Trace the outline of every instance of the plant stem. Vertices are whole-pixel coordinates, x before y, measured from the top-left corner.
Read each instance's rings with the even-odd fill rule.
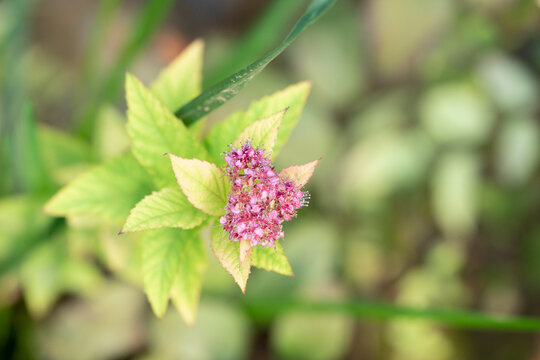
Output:
[[[267,322],[277,315],[290,311],[299,311],[313,313],[338,313],[358,318],[369,318],[383,320],[390,320],[406,318],[430,321],[436,323],[455,327],[473,329],[485,329],[503,331],[540,331],[540,319],[524,317],[514,317],[453,309],[440,309],[416,308],[392,304],[360,300],[328,301],[316,301],[289,299],[246,299],[244,304],[249,314],[254,318],[262,322]]]

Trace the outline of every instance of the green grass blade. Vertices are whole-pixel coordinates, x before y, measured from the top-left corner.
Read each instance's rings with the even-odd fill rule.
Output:
[[[122,4],[122,0],[101,0],[98,6],[94,23],[90,31],[88,44],[85,48],[78,82],[76,92],[77,96],[76,98],[77,102],[82,102],[82,99],[95,90],[96,85],[95,83],[99,75],[98,66],[99,68],[99,54],[108,31],[116,15]]]
[[[115,96],[120,94],[120,89],[124,79],[124,74],[126,69],[135,58],[140,51],[148,42],[155,31],[167,14],[173,3],[173,0],[152,0],[145,3],[133,25],[131,35],[115,62],[114,66],[110,69],[104,79],[103,84],[99,86],[93,97],[84,109],[80,118],[80,132],[86,136],[90,135],[97,110],[102,102],[114,100]]]
[[[318,19],[337,0],[313,0],[306,11],[286,38],[275,48],[265,55],[248,66],[237,72],[205,91],[200,95],[177,111],[175,115],[181,119],[187,124],[191,124],[225,103],[239,93],[240,90],[255,76],[259,73],[275,58],[310,24]]]
[[[141,10],[138,19],[135,21],[132,35],[116,62],[114,67],[110,71],[109,75],[103,89],[105,97],[108,98],[118,93],[123,82],[125,69],[132,61],[138,53],[141,48],[146,45],[150,38],[153,34],[157,27],[161,24],[173,2],[172,0],[155,0],[147,2],[145,7]]]
[[[289,25],[293,20],[297,13],[304,6],[307,1],[274,0],[265,11],[261,18],[257,20],[244,37],[227,53],[225,58],[220,60],[213,68],[205,78],[205,86],[210,86],[216,83],[230,74],[237,71],[249,63],[250,60],[258,57],[273,44],[275,44],[285,35]]]
[[[47,189],[48,183],[48,176],[44,166],[39,143],[36,126],[36,121],[33,107],[30,102],[24,104],[22,111],[23,112],[21,120],[18,125],[17,133],[15,134],[16,150],[14,156],[16,160],[13,167],[20,189],[24,191],[31,192],[35,194],[43,193]]]
[[[18,142],[19,134],[23,131],[21,121],[24,115],[23,111],[24,105],[27,100],[27,90],[24,85],[26,75],[21,60],[27,49],[29,28],[31,19],[31,13],[35,0],[8,0],[3,3],[3,14],[2,19],[3,35],[0,41],[0,173],[0,194],[25,190],[21,185],[24,181],[19,176],[15,167],[20,160],[17,152],[23,145]]]
[[[513,317],[502,315],[479,313],[470,311],[458,310],[427,309],[415,308],[397,305],[366,301],[343,301],[339,302],[311,301],[306,301],[286,299],[256,299],[246,301],[246,306],[251,315],[263,321],[270,319],[277,314],[291,310],[297,310],[318,313],[341,313],[358,318],[368,318],[384,320],[405,319],[417,319],[460,328],[506,331],[514,331],[535,332],[540,331],[540,319],[521,317]]]

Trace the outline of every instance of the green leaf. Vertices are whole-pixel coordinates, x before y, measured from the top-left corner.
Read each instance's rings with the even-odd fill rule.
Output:
[[[207,215],[192,206],[178,186],[166,188],[147,196],[136,205],[131,211],[121,232],[136,231],[166,227],[189,229],[199,225],[206,219]]]
[[[90,162],[91,158],[91,148],[87,143],[69,134],[45,125],[40,124],[38,131],[39,142],[41,146],[40,149],[42,151],[45,165],[48,169],[71,165],[83,162]]]
[[[126,94],[128,106],[128,120],[127,129],[132,142],[132,151],[135,157],[151,175],[158,187],[165,187],[176,183],[168,159],[162,155],[166,153],[173,153],[186,158],[197,158],[206,159],[207,153],[203,146],[195,139],[182,122],[178,121],[170,111],[132,75],[126,74]]]
[[[449,237],[463,237],[473,232],[478,221],[478,204],[477,199],[482,188],[481,171],[481,161],[476,153],[472,151],[447,151],[438,158],[437,166],[432,171],[432,190],[431,199],[433,210],[433,216],[440,229]]]
[[[29,255],[21,268],[21,281],[24,291],[25,300],[29,310],[35,317],[42,317],[51,307],[61,291],[60,276],[61,278],[61,268],[59,265],[63,260],[55,240],[49,243],[45,243],[37,248]]]
[[[156,80],[152,83],[151,88],[152,92],[168,110],[173,111],[179,108],[201,92],[203,55],[204,44],[202,40],[196,40],[189,45],[176,59],[161,72]]]
[[[26,258],[20,269],[20,276],[26,303],[33,316],[40,317],[44,316],[58,298],[61,293],[65,291],[77,293],[88,293],[99,285],[101,278],[99,273],[89,262],[69,256],[67,249],[67,240],[64,233],[60,232],[43,242],[32,251]]]
[[[173,303],[187,324],[193,324],[196,316],[204,274],[207,267],[207,259],[202,239],[197,234],[186,239],[185,244],[180,261],[180,267],[177,274],[171,289],[171,298]]]
[[[44,166],[52,179],[58,184],[65,184],[64,174],[72,168],[84,166],[91,163],[92,159],[90,146],[85,142],[64,132],[59,131],[47,126],[40,125],[38,129],[38,137]]]
[[[284,359],[344,359],[349,349],[354,338],[353,333],[355,323],[353,319],[346,315],[340,314],[314,314],[297,310],[288,312],[276,317],[275,321],[272,325],[272,332],[273,336],[272,340],[273,349],[278,357]]]
[[[197,280],[200,276],[200,265],[206,260],[198,254],[199,245],[195,243],[201,241],[196,230],[184,230],[168,228],[148,231],[143,239],[142,262],[145,291],[155,314],[161,318],[165,313],[173,284],[177,275],[184,276],[180,281],[184,281],[184,289],[188,289],[192,294],[184,294],[188,299],[198,292],[197,287]],[[189,261],[185,258],[194,254],[194,258]],[[192,270],[195,274],[189,274]]]
[[[98,238],[100,250],[98,254],[109,270],[113,272],[116,277],[122,280],[141,288],[143,284],[142,273],[142,251],[143,245],[141,241],[145,234],[140,232],[136,233],[128,233],[118,236],[117,231],[119,226],[118,223],[113,223],[109,224],[102,224]]]
[[[141,199],[152,190],[152,181],[145,171],[131,155],[125,155],[109,161],[88,171],[62,189],[47,202],[44,209],[46,213],[55,216],[78,215],[92,215],[104,219],[122,219],[128,216],[130,211],[137,203]]]
[[[36,246],[42,242],[44,233],[48,233],[57,220],[45,215],[41,210],[43,206],[43,201],[37,197],[30,194],[21,194],[13,196],[0,198],[0,274],[9,272],[17,267],[28,255]]]
[[[103,279],[99,270],[89,261],[73,258],[67,258],[62,267],[62,287],[64,291],[88,295],[99,289]]]
[[[98,159],[105,160],[112,158],[125,153],[130,149],[130,140],[126,130],[126,122],[122,114],[120,114],[113,106],[107,105],[101,108],[98,113],[96,119],[96,124],[93,137],[93,150]]]
[[[263,148],[264,149],[271,154],[271,150],[275,142],[280,125],[287,110],[286,109],[269,117],[258,121],[247,127],[234,142],[233,145],[238,148],[243,142],[249,141],[253,147]]]
[[[189,130],[198,141],[202,140],[204,135],[205,135],[207,120],[206,118],[202,119],[201,119],[195,123],[188,125]]]
[[[227,195],[230,190],[226,175],[216,165],[195,159],[186,159],[170,154],[169,155],[173,170],[179,185],[188,199],[195,207],[212,216],[219,216],[225,213],[225,205],[227,201]]]
[[[296,186],[300,188],[304,186],[308,182],[312,175],[320,159],[301,165],[293,165],[281,170],[279,173],[279,175],[281,178],[290,180],[294,182]]]
[[[175,114],[187,124],[194,122],[225,103],[240,92],[246,84],[260,72],[275,58],[286,48],[290,45],[295,38],[310,24],[319,18],[336,0],[313,0],[306,11],[286,38],[275,48],[258,60],[215,85],[181,108]]]
[[[160,318],[165,314],[173,282],[178,271],[183,248],[182,241],[182,237],[190,234],[184,234],[182,230],[165,228],[146,232],[143,239],[142,256],[142,267],[144,282],[144,288],[154,313]]]
[[[240,247],[239,242],[230,241],[227,235],[220,226],[215,226],[212,231],[211,247],[213,251],[220,263],[233,277],[235,281],[239,286],[243,293],[245,293],[248,278],[250,273],[251,261],[251,252],[248,252],[243,261],[240,261]]]
[[[244,112],[237,112],[228,117],[224,121],[217,124],[212,128],[205,140],[209,152],[218,165],[223,165],[224,161],[220,154],[235,140],[244,129],[258,120],[266,118],[288,107],[288,110],[284,116],[279,129],[277,139],[272,152],[275,157],[288,138],[291,132],[298,120],[308,95],[310,88],[310,83],[306,82],[302,82],[288,87],[285,89],[263,98],[251,104],[248,110]]]
[[[271,247],[265,247],[257,246],[253,247],[252,256],[252,265],[259,268],[264,269],[268,271],[273,271],[280,274],[288,276],[294,276],[290,265],[284,253],[282,245],[278,242],[275,242],[275,249]]]

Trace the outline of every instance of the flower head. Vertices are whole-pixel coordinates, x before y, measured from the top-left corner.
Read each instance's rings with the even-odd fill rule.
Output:
[[[283,237],[282,222],[290,220],[296,216],[296,210],[301,207],[307,205],[307,193],[302,192],[299,187],[293,181],[282,178],[276,173],[269,158],[265,156],[265,149],[253,148],[248,140],[237,148],[232,145],[229,152],[225,153],[226,171],[231,183],[231,191],[228,196],[228,202],[226,206],[226,214],[220,218],[220,223],[229,234],[231,241],[249,240],[251,246],[260,245],[264,247],[273,247],[276,240]]]

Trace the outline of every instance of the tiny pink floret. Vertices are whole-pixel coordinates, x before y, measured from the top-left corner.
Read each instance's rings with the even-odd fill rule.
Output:
[[[307,204],[307,195],[298,188],[293,181],[280,178],[273,167],[269,158],[265,156],[265,149],[256,149],[247,141],[238,148],[232,146],[229,152],[225,153],[224,158],[226,162],[226,172],[230,179],[231,185],[231,191],[228,196],[228,202],[226,206],[226,214],[220,218],[220,223],[229,234],[231,241],[249,240],[251,246],[260,245],[264,247],[273,247],[275,241],[283,237],[282,225],[283,221],[288,221],[295,217],[297,209]]]

